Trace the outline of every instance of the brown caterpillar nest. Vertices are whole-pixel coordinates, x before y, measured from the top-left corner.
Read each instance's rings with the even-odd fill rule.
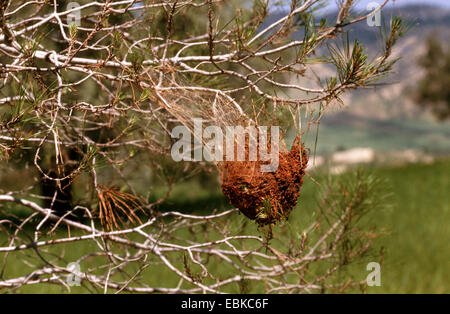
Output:
[[[307,153],[302,145],[299,137],[296,137],[290,152],[279,152],[279,166],[277,170],[273,172],[261,172],[261,164],[265,164],[265,162],[259,161],[225,161],[219,165],[221,172],[222,186],[222,190],[224,194],[229,200],[231,204],[235,206],[246,216],[255,221],[261,226],[275,223],[283,219],[287,219],[290,213],[297,203],[308,159]]]

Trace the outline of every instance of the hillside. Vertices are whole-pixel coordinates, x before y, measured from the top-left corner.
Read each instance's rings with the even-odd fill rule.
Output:
[[[450,152],[450,122],[436,123],[430,113],[419,109],[409,96],[424,73],[417,64],[418,59],[425,51],[424,43],[427,36],[435,34],[444,42],[450,38],[450,10],[434,6],[418,5],[412,5],[393,8],[383,9],[383,16],[387,21],[392,16],[397,15],[411,21],[415,26],[407,35],[398,42],[393,51],[393,57],[401,58],[395,66],[393,75],[387,80],[382,83],[389,83],[376,88],[349,92],[343,98],[345,104],[344,108],[332,108],[322,121],[319,135],[321,139],[317,147],[319,151],[332,151],[338,148],[349,148],[359,146],[365,146],[383,150],[412,148],[436,152]],[[380,29],[376,27],[369,27],[364,21],[349,28],[349,35],[351,40],[357,39],[365,45],[367,54],[371,57],[375,57],[375,53],[380,51]],[[314,72],[324,76],[332,73],[332,69],[319,64],[314,66]],[[297,79],[291,82],[309,86],[313,76],[311,72],[308,77]],[[302,35],[300,30],[293,36],[300,39]],[[325,16],[331,21],[337,13]],[[277,16],[273,16],[265,23],[269,23]],[[326,53],[324,49],[320,53]]]

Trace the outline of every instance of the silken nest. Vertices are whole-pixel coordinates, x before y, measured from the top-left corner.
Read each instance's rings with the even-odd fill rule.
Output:
[[[279,166],[274,172],[261,172],[261,165],[268,163],[260,160],[252,161],[224,161],[218,165],[220,170],[222,191],[232,205],[237,207],[246,217],[257,222],[262,227],[266,225],[270,225],[288,218],[290,213],[297,203],[300,194],[300,190],[308,160],[308,155],[307,150],[301,142],[299,135],[295,139],[290,151],[279,151]],[[246,146],[246,154],[248,155],[248,146]]]
[[[284,140],[279,147],[279,166],[274,172],[261,172],[261,165],[270,163],[257,158],[249,160],[248,137],[245,142],[245,156],[244,161],[239,161],[235,158],[231,161],[223,160],[215,162],[220,174],[222,191],[232,205],[236,207],[247,217],[255,221],[262,227],[273,224],[287,218],[292,210],[296,205],[308,160],[308,153],[302,142],[299,130],[296,125],[297,135],[294,140],[291,150],[284,149]],[[227,98],[217,94],[213,97],[197,92],[184,91],[174,95],[168,92],[160,92],[160,97],[164,98],[164,107],[169,112],[195,136],[195,126],[193,122],[193,117],[201,118],[211,125],[218,126],[225,131],[228,126],[251,126],[258,128],[259,124],[253,119],[245,114],[242,110]],[[261,146],[267,146],[267,153],[270,149],[271,139],[267,144]],[[198,139],[203,145],[208,146],[204,139]],[[297,112],[293,117],[299,116]],[[222,146],[223,151],[227,150]]]

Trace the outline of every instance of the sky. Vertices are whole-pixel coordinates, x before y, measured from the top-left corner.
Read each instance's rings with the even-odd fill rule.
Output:
[[[392,6],[402,6],[408,4],[427,4],[438,5],[442,7],[449,8],[450,10],[450,0],[394,0],[389,0],[390,4],[387,5]],[[356,2],[359,9],[365,9],[369,3],[374,2],[381,4],[385,1],[381,0],[360,0]],[[330,0],[329,3],[329,7],[336,7],[336,0]]]
[[[401,7],[408,4],[426,4],[439,6],[446,9],[450,9],[450,0],[390,0],[387,5],[389,7],[395,7],[393,8]],[[369,3],[374,3],[382,4],[385,0],[356,0],[356,9],[361,11],[366,10]],[[336,3],[339,0],[328,0],[328,6],[323,10],[328,11],[328,10],[335,11],[337,7]],[[269,5],[269,10],[271,9],[270,4],[290,3],[290,0],[270,0]],[[280,6],[272,7],[275,12],[280,10]],[[284,6],[286,7],[282,6],[281,8],[288,9],[289,5]]]

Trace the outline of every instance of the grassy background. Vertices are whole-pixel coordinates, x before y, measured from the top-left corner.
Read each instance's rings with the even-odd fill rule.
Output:
[[[374,250],[385,247],[385,257],[381,272],[381,287],[368,287],[368,293],[450,293],[450,283],[448,276],[450,269],[450,252],[448,244],[450,237],[450,193],[450,185],[448,175],[450,171],[450,160],[442,160],[430,165],[420,164],[413,164],[400,167],[378,167],[371,169],[375,174],[385,179],[392,194],[390,208],[372,213],[370,219],[382,232],[382,236],[376,240]],[[163,207],[182,210],[212,206],[222,208],[229,207],[217,187],[209,189],[205,186],[186,183],[178,187]],[[310,213],[309,208],[315,208],[319,191],[319,187],[306,178],[298,207],[292,214],[288,224],[290,230],[302,228]],[[154,265],[147,268],[141,275],[142,282],[157,286],[177,285],[178,279],[171,272],[159,265]],[[86,241],[81,243],[60,245],[52,249],[54,253],[65,255],[60,265],[65,265],[88,252],[99,251],[93,243]],[[27,257],[16,253],[11,253],[2,280],[29,273],[33,268],[23,264]],[[66,292],[60,287],[42,284],[22,288],[15,292],[47,293],[52,292]],[[237,231],[245,224],[245,232],[258,234],[256,226],[241,215],[236,217],[233,227]],[[365,268],[366,263],[352,264],[350,271],[354,274],[356,279],[364,279],[368,273]],[[97,259],[93,257],[88,259],[82,268],[95,265]],[[250,292],[261,292],[257,286],[248,287]],[[242,287],[236,286],[229,292],[240,292]],[[76,288],[72,292],[89,292],[84,289]],[[36,253],[29,249],[26,254],[31,257]],[[225,267],[220,272],[227,272],[232,270]],[[4,244],[5,239],[0,239],[0,243]],[[5,255],[0,254],[0,259]]]

